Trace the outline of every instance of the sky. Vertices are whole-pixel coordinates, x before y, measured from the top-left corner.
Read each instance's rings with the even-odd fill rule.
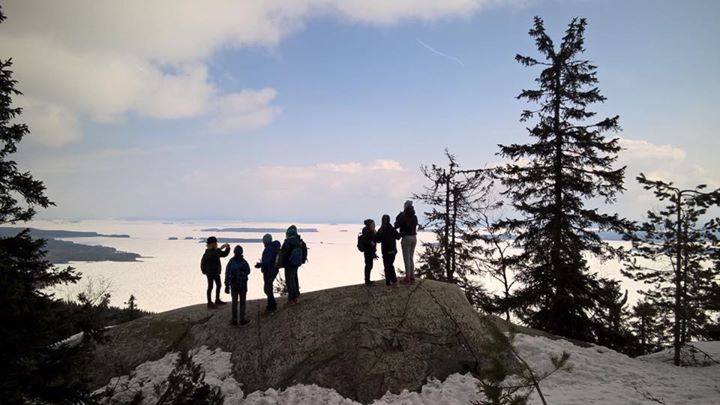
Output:
[[[599,87],[608,100],[594,109],[604,116],[620,115],[622,152],[619,163],[627,166],[626,191],[610,210],[638,220],[654,203],[651,195],[638,187],[634,177],[641,172],[689,187],[702,183],[720,187],[719,135],[720,79],[720,2],[709,0],[443,0],[295,0],[193,1],[9,0],[2,3],[8,20],[0,25],[0,58],[13,57],[15,76],[24,95],[15,99],[31,131],[15,157],[20,167],[44,181],[55,206],[39,214],[44,218],[205,219],[248,221],[351,222],[399,211],[405,199],[425,186],[419,165],[443,162],[443,149],[448,148],[466,169],[498,164],[497,145],[528,141],[527,131],[518,118],[525,104],[515,98],[523,88],[531,88],[538,71],[515,63],[514,54],[538,55],[527,32],[534,16],[542,16],[551,35],[558,39],[573,16],[588,18],[585,57],[598,66]]]

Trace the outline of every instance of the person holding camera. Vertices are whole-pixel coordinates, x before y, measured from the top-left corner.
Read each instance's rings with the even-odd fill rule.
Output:
[[[211,309],[217,308],[217,306],[226,304],[220,299],[221,281],[220,275],[222,270],[221,258],[229,256],[230,250],[230,245],[226,243],[219,248],[217,239],[214,235],[207,239],[206,250],[202,257],[200,266],[202,274],[206,275],[207,281],[207,290],[206,294],[207,300],[207,307]],[[215,302],[211,300],[214,283],[216,287]]]

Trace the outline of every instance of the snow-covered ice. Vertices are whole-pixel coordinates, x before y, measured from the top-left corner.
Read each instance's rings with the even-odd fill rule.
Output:
[[[720,365],[701,367],[676,367],[665,362],[669,352],[634,359],[601,346],[581,347],[564,340],[553,340],[543,337],[518,334],[515,341],[516,349],[534,369],[541,372],[552,368],[549,356],[569,352],[571,371],[559,371],[540,384],[549,404],[621,404],[636,405],[657,403],[645,397],[646,392],[668,404],[720,404]],[[225,403],[236,405],[317,404],[354,405],[359,403],[343,397],[334,390],[313,385],[296,385],[283,390],[270,389],[251,393],[244,398],[240,384],[232,377],[230,353],[200,347],[193,352],[193,360],[205,369],[207,384],[220,387],[225,396]],[[436,405],[469,404],[482,398],[477,386],[477,380],[469,375],[453,374],[443,381],[431,379],[417,392],[388,393],[373,403],[376,405]],[[152,385],[166,379],[179,355],[172,353],[159,360],[140,365],[132,375],[113,379],[110,385],[124,383],[141,390],[151,399],[153,394]],[[716,358],[720,355],[720,342],[699,342],[697,347]],[[529,399],[532,404],[541,403],[534,393]]]

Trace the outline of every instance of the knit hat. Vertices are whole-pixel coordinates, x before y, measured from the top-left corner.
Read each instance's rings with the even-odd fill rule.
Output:
[[[404,209],[408,209],[406,208],[411,207],[413,206],[413,204],[412,200],[406,200],[404,204]]]
[[[370,227],[372,223],[373,224],[374,224],[374,220],[372,219],[368,219],[364,220],[364,226]]]
[[[262,239],[262,241],[265,246],[269,246],[272,242],[273,241],[272,236],[271,234],[265,234]]]
[[[291,225],[291,226],[287,228],[286,235],[286,237],[294,237],[298,235],[297,228],[295,225]]]
[[[213,244],[218,242],[216,237],[214,236],[210,236],[207,240],[207,242],[206,242],[208,245]]]
[[[243,255],[244,251],[244,250],[241,245],[236,245],[234,249],[234,254],[238,256]]]

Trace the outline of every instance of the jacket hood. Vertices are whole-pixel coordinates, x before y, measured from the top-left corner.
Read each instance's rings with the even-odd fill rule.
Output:
[[[280,249],[281,247],[281,243],[278,241],[276,240],[272,242],[271,246],[276,249]]]
[[[295,225],[291,225],[287,230],[286,233],[286,237],[294,237],[298,236],[298,234],[297,229]]]
[[[237,256],[242,256],[244,252],[244,250],[241,245],[236,245],[234,249],[234,254]]]

